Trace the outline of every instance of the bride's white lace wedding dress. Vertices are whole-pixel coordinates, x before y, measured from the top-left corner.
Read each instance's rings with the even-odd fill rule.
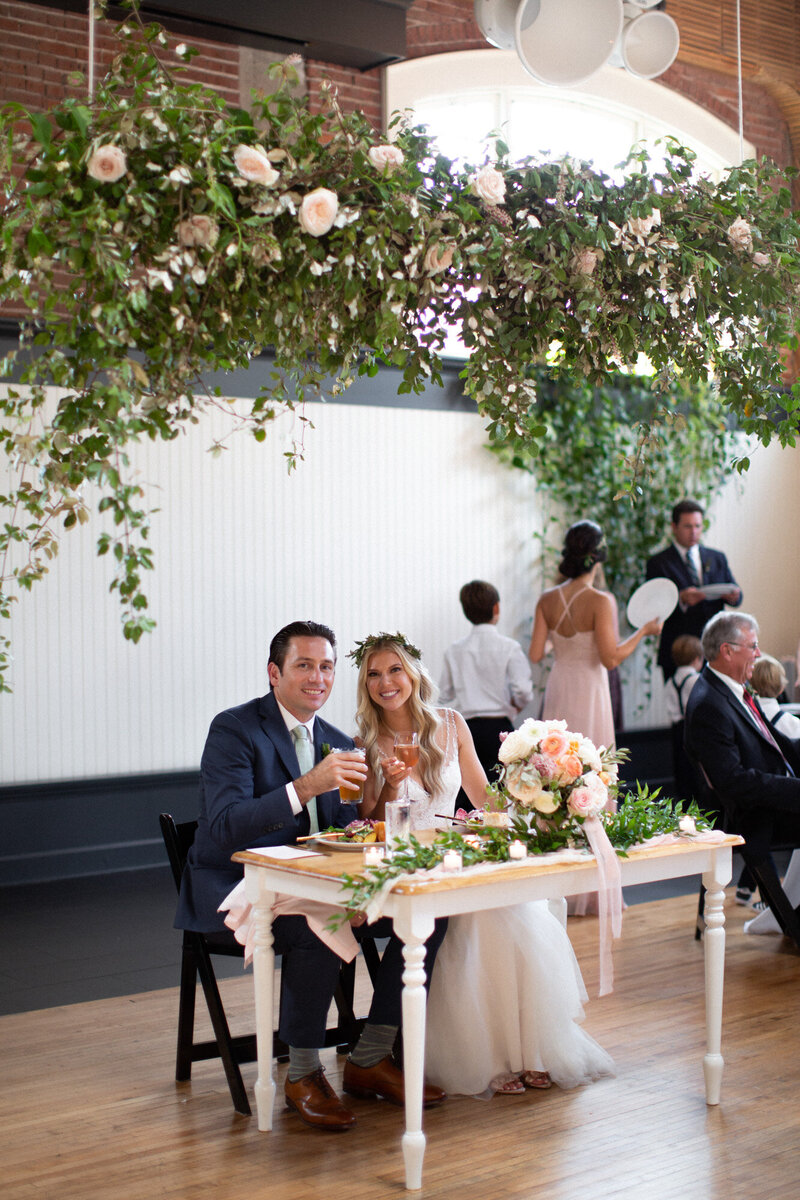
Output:
[[[481,1094],[495,1076],[511,1072],[546,1071],[564,1089],[615,1073],[612,1059],[579,1025],[587,995],[569,937],[545,901],[533,901],[512,907],[452,917],[437,959],[430,987],[427,1027],[426,1078],[451,1094]],[[451,827],[437,815],[452,816],[461,780],[454,719],[451,710],[441,710],[448,734],[441,790],[431,796],[413,779],[409,780],[412,828]]]

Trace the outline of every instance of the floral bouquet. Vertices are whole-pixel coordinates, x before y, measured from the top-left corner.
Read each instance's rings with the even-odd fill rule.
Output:
[[[581,734],[569,731],[564,720],[543,721],[528,719],[516,730],[508,734],[501,743],[498,757],[502,766],[497,792],[508,801],[513,812],[528,825],[572,826],[576,833],[587,818],[600,818],[604,811],[614,811],[618,782],[617,764],[623,756],[604,747],[598,750],[592,742]]]
[[[511,827],[516,836],[524,838],[530,848],[545,849],[586,844],[596,858],[599,875],[600,957],[601,995],[610,990],[613,976],[610,952],[610,936],[619,937],[621,930],[622,897],[619,864],[603,823],[604,815],[615,811],[618,786],[617,764],[625,754],[597,747],[581,734],[568,730],[564,720],[540,721],[529,719],[503,739],[498,755],[502,766],[496,794],[511,812]]]

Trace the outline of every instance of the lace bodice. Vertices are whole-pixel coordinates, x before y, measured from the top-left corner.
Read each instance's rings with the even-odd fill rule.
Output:
[[[429,794],[419,781],[412,777],[408,778],[408,790],[411,801],[411,829],[450,828],[450,822],[438,819],[437,814],[452,816],[455,810],[455,802],[461,783],[457,736],[454,715],[452,709],[441,709],[439,713],[446,730],[445,755],[439,791]],[[382,775],[378,767],[378,792],[383,785]]]

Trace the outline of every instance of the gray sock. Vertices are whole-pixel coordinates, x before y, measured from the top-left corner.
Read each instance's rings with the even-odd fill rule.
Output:
[[[383,1059],[391,1055],[398,1030],[395,1026],[371,1024],[367,1023],[364,1028],[356,1046],[348,1058],[354,1065],[365,1068],[369,1068],[374,1066]]]
[[[319,1049],[299,1048],[289,1046],[289,1059],[288,1080],[295,1083],[321,1066]]]

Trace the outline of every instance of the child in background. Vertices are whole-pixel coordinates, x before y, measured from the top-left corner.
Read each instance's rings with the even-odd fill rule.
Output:
[[[795,739],[800,738],[800,720],[792,714],[780,709],[778,697],[785,691],[787,679],[784,669],[780,662],[770,655],[761,655],[754,665],[751,680],[752,687],[758,697],[761,708],[768,722],[785,736]]]
[[[693,784],[691,767],[683,744],[684,730],[684,716],[689,695],[698,677],[703,661],[701,642],[697,637],[686,634],[675,639],[671,648],[671,653],[676,669],[666,686],[666,697],[667,714],[672,724],[674,773],[677,798],[688,800],[692,798]]]

